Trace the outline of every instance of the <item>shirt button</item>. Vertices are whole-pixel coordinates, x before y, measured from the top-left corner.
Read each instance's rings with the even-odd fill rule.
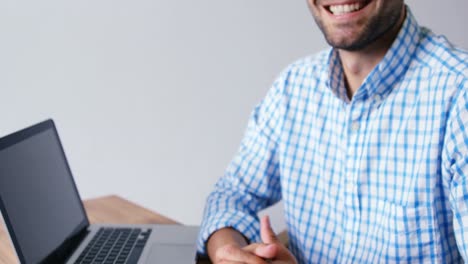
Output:
[[[351,128],[352,131],[356,131],[359,130],[359,126],[360,127],[358,122],[356,121],[352,123]]]
[[[360,113],[357,111],[353,111],[352,114],[352,118],[355,120],[359,118],[360,117]]]
[[[380,102],[382,100],[382,96],[378,94],[375,94],[373,97],[376,102]]]

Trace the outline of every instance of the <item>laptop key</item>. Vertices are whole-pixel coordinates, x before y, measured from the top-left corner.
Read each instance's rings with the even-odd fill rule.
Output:
[[[143,246],[136,246],[131,253],[126,263],[131,264],[135,264],[137,263],[140,256],[143,250]]]

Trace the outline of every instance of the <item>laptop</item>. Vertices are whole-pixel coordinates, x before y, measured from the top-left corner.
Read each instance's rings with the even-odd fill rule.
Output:
[[[71,263],[75,264],[98,263],[102,264],[145,263],[173,263],[178,264],[195,263],[196,248],[195,243],[199,228],[195,226],[169,225],[98,225],[90,224],[86,214],[69,166],[55,126],[51,119],[40,123],[4,137],[0,139],[0,209],[18,258],[22,264],[49,263]]]

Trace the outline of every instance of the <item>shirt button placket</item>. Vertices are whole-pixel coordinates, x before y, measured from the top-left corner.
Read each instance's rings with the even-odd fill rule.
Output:
[[[354,229],[359,217],[359,209],[358,192],[356,174],[356,154],[355,143],[358,137],[357,133],[360,128],[360,124],[361,110],[355,102],[350,105],[349,112],[349,133],[347,139],[347,155],[346,168],[348,177],[345,180],[346,195],[345,198],[346,218],[345,223],[344,246],[343,248],[346,258],[352,258],[355,250],[356,244],[354,236]]]

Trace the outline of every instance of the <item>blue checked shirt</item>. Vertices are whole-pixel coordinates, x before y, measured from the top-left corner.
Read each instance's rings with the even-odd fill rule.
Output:
[[[199,239],[199,251],[205,254],[205,242],[214,231],[223,227],[233,227],[253,242],[260,241],[257,212],[283,199],[291,251],[301,263],[453,263],[468,262],[468,53],[454,47],[445,39],[419,26],[408,8],[407,16],[399,34],[384,58],[368,76],[350,101],[347,97],[342,67],[336,50],[330,50],[292,64],[278,78],[264,100],[254,110],[239,151],[208,198]]]

